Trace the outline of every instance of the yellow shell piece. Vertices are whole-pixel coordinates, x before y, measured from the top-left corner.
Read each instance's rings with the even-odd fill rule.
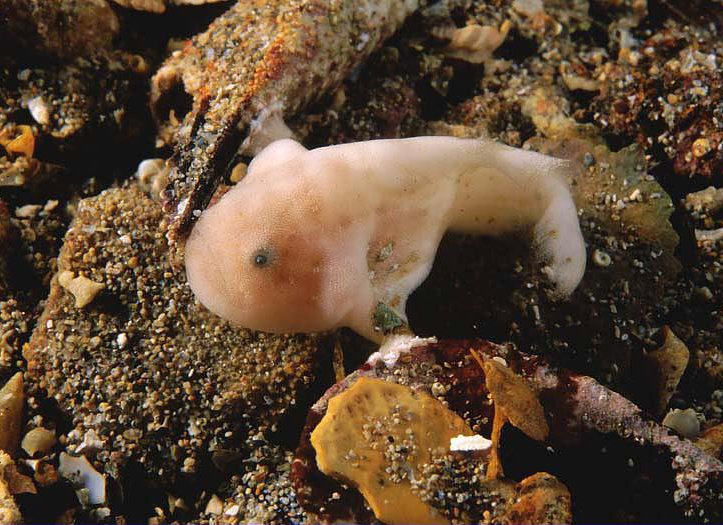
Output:
[[[21,125],[17,127],[20,131],[20,134],[16,137],[12,139],[7,138],[4,133],[0,133],[0,145],[3,145],[8,153],[12,153],[24,155],[25,157],[32,158],[34,152],[35,140],[31,127],[27,125]]]
[[[495,410],[501,409],[511,424],[523,431],[528,437],[542,442],[547,438],[549,431],[543,408],[536,393],[525,379],[515,373],[508,367],[495,360],[485,360],[483,366],[486,386],[491,395],[495,405]]]
[[[21,372],[18,372],[8,380],[0,390],[0,451],[4,451],[14,456],[19,443],[22,424],[22,416],[24,403],[23,384],[23,376]]]
[[[470,436],[474,434],[464,420],[428,394],[418,392],[399,384],[362,377],[353,386],[330,400],[326,414],[311,435],[311,444],[315,448],[318,468],[325,474],[351,484],[359,489],[378,519],[390,525],[406,523],[429,524],[450,523],[447,519],[413,493],[409,478],[417,475],[422,464],[431,462],[434,451],[448,452],[451,438],[460,435]],[[399,458],[399,446],[403,457]]]

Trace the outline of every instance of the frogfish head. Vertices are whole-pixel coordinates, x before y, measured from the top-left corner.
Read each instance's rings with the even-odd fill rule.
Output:
[[[274,332],[310,332],[324,330],[339,326],[343,312],[338,303],[338,292],[348,287],[348,266],[339,258],[338,233],[319,221],[318,202],[314,202],[313,193],[282,183],[263,181],[242,181],[202,214],[193,229],[185,248],[186,273],[190,287],[202,304],[211,311],[234,324],[250,329]]]

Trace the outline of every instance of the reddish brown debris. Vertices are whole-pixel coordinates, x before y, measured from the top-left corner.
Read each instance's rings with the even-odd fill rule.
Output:
[[[642,42],[637,50],[625,54],[636,58],[606,63],[601,74],[601,93],[592,103],[593,118],[604,130],[635,140],[658,162],[669,161],[677,175],[687,177],[699,176],[719,181],[723,170],[723,78],[721,74],[720,47],[703,38],[699,41],[692,39],[689,31],[671,21],[668,27]]]
[[[571,451],[602,441],[612,448],[622,442],[633,456],[608,460],[634,462],[636,475],[651,475],[664,485],[674,487],[673,502],[660,494],[662,507],[678,508],[680,515],[702,521],[715,521],[721,519],[720,495],[723,484],[723,463],[703,452],[689,441],[678,437],[651,419],[629,400],[601,385],[592,378],[553,368],[541,357],[515,352],[512,348],[481,341],[446,341],[416,347],[388,366],[381,360],[363,367],[332,387],[310,410],[293,466],[293,473],[299,501],[306,511],[326,522],[341,520],[369,521],[372,517],[358,492],[323,475],[317,470],[314,451],[309,442],[310,433],[323,416],[329,400],[362,376],[379,378],[400,383],[432,393],[464,418],[477,433],[490,436],[493,406],[488,402],[483,371],[471,357],[470,347],[486,358],[501,356],[537,388],[550,425],[550,436],[546,444],[562,459]],[[554,462],[556,456],[550,460],[551,472],[567,484],[565,477],[586,474],[598,491],[602,480],[594,481],[600,473],[588,472],[586,465],[579,464],[567,470]],[[535,462],[533,453],[519,451],[522,461]],[[614,506],[621,512],[623,503],[618,501]],[[623,485],[631,481],[622,479],[615,482]],[[503,459],[505,440],[513,437],[503,435]],[[664,475],[671,477],[665,480],[658,479]]]

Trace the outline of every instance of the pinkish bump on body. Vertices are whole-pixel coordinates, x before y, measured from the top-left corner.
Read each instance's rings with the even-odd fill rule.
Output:
[[[408,139],[368,141],[309,150],[288,138],[268,145],[250,164],[247,175],[215,205],[204,211],[186,243],[187,280],[197,297],[210,311],[247,328],[275,332],[312,332],[347,326],[376,341],[382,337],[372,319],[379,304],[384,304],[404,320],[407,296],[428,277],[440,241],[446,230],[487,235],[498,235],[533,227],[537,249],[550,268],[549,274],[560,296],[569,295],[581,280],[586,264],[585,247],[571,195],[561,175],[566,165],[564,161],[485,140],[444,137],[421,137]]]

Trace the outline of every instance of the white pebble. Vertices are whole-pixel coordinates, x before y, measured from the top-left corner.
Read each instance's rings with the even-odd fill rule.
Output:
[[[50,109],[42,96],[36,96],[27,102],[28,109],[35,121],[42,125],[48,125],[51,123],[50,118]]]
[[[459,435],[450,439],[450,451],[481,451],[488,450],[492,445],[492,441],[480,435],[467,436]]]

